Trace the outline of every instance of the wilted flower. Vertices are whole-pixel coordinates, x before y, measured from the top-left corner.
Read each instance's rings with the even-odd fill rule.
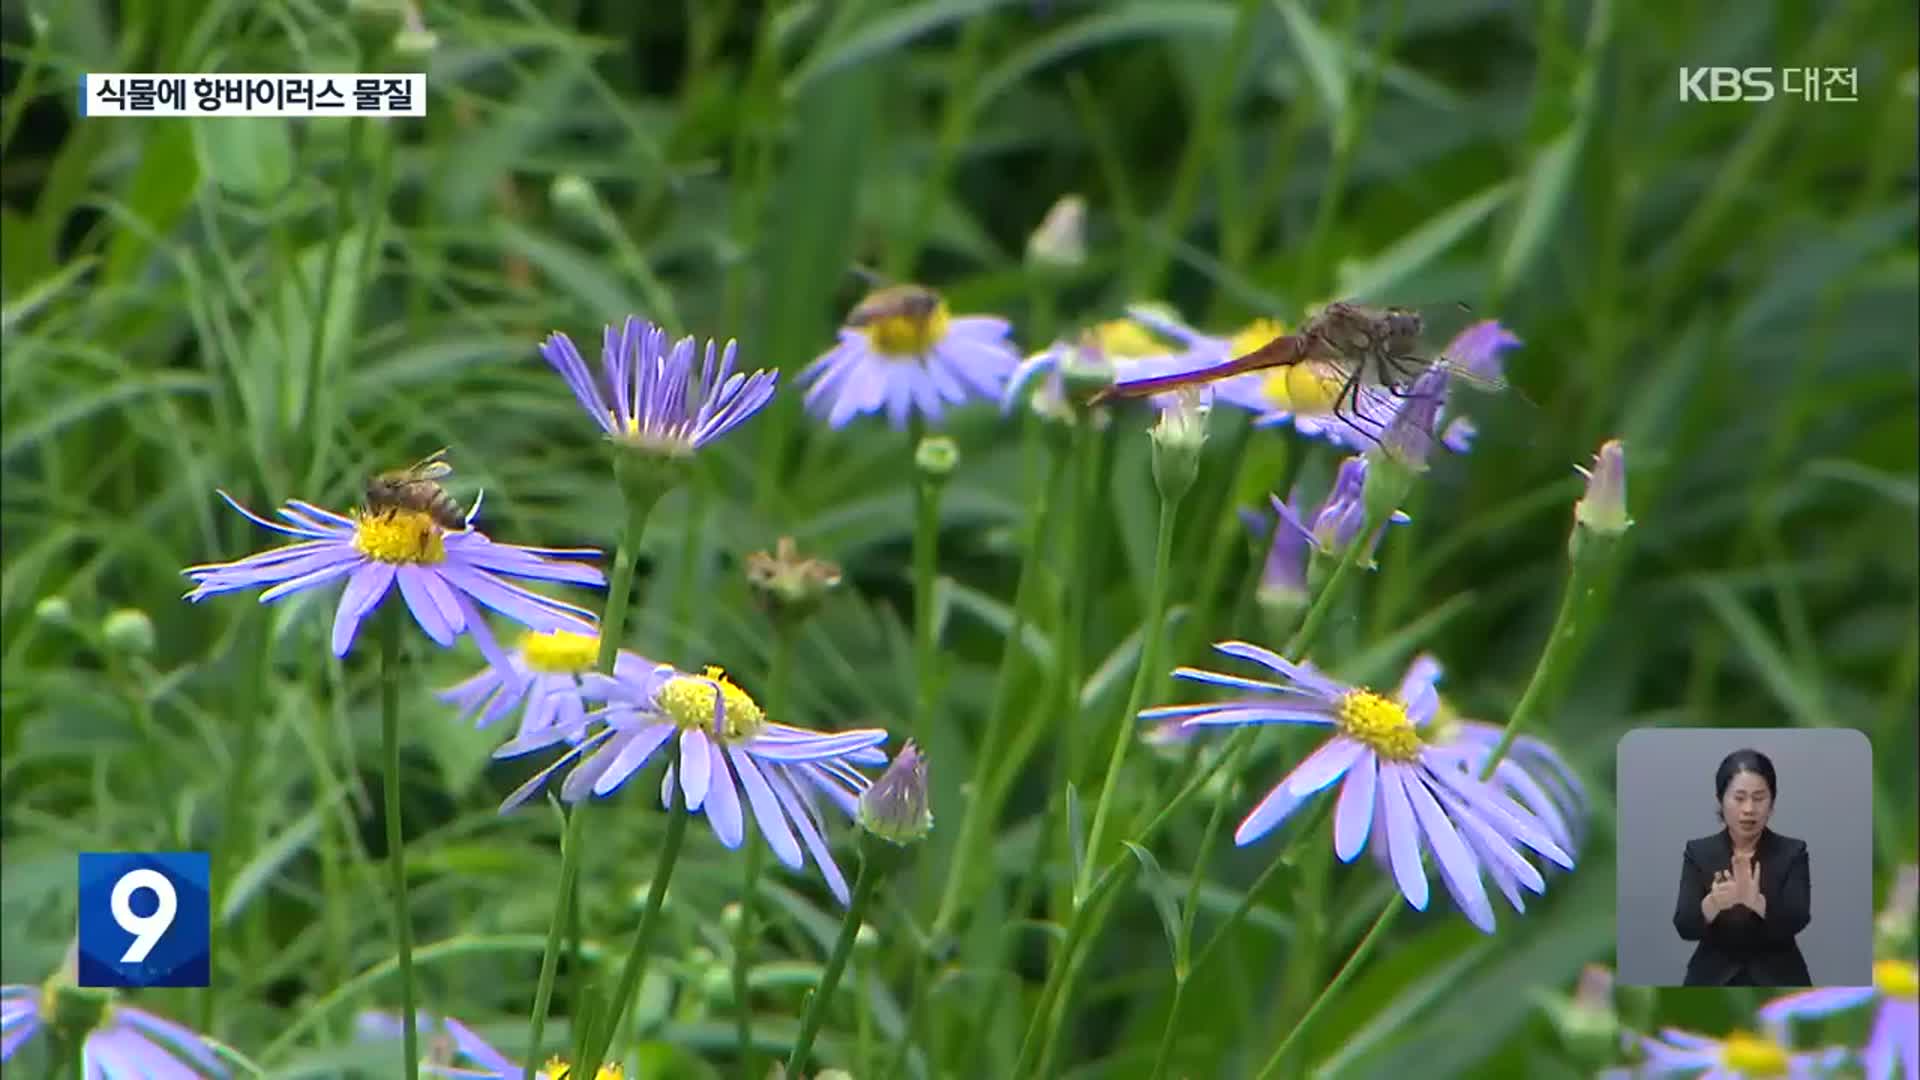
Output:
[[[861,795],[858,803],[857,820],[860,826],[873,835],[895,844],[904,845],[924,838],[933,826],[927,782],[925,757],[914,743],[907,742],[879,778]]]
[[[105,994],[86,1004],[101,1011],[87,1028],[82,1049],[84,1077],[105,1080],[143,1080],[148,1077],[227,1077],[229,1073],[205,1038],[179,1024],[140,1009],[112,1002]],[[42,987],[26,985],[0,986],[0,1063],[8,1060],[36,1034],[57,1024],[56,1014],[63,1013],[62,996],[78,993],[94,998],[94,992],[79,991],[57,980]]]
[[[398,584],[401,597],[418,626],[437,644],[449,647],[460,634],[471,632],[489,661],[505,668],[507,661],[475,606],[476,601],[537,631],[593,631],[590,611],[533,592],[508,581],[507,577],[600,586],[605,582],[599,569],[557,559],[599,556],[595,549],[553,549],[496,543],[472,527],[479,501],[467,514],[465,529],[450,532],[426,512],[406,508],[356,509],[346,516],[299,500],[290,500],[276,512],[289,526],[262,519],[220,491],[222,500],[263,528],[301,538],[301,542],[234,561],[190,567],[183,571],[196,585],[185,597],[192,603],[220,593],[267,586],[260,599],[266,603],[346,578],[332,626],[331,645],[335,656],[346,655],[362,622]]]
[[[1876,1007],[1867,1041],[1861,1052],[1867,1080],[1888,1080],[1896,1074],[1896,1064],[1906,1078],[1920,1077],[1920,970],[1911,959],[1883,959],[1873,966],[1873,985],[1862,987],[1823,987],[1789,994],[1765,1004],[1757,1013],[1763,1023],[1780,1030],[1791,1020],[1819,1018],[1872,1004]]]
[[[1509,880],[1542,894],[1545,880],[1518,850],[1521,845],[1570,870],[1575,863],[1538,817],[1503,792],[1467,772],[1460,750],[1427,742],[1422,734],[1437,710],[1437,694],[1429,683],[1411,701],[1391,698],[1326,677],[1308,662],[1291,662],[1266,649],[1243,642],[1221,642],[1214,648],[1227,655],[1257,663],[1284,677],[1281,683],[1184,667],[1175,676],[1250,691],[1247,696],[1225,702],[1159,707],[1141,712],[1142,720],[1181,718],[1188,727],[1296,723],[1330,726],[1334,734],[1278,784],[1241,822],[1234,839],[1242,847],[1266,835],[1308,799],[1344,778],[1334,814],[1334,848],[1341,861],[1351,861],[1366,847],[1383,850],[1400,891],[1412,908],[1426,910],[1430,883],[1421,862],[1423,850],[1432,854],[1447,888],[1471,923],[1491,934],[1495,918],[1480,876],[1484,868],[1504,888]]]
[[[1737,1030],[1722,1039],[1714,1039],[1675,1028],[1665,1028],[1658,1038],[1642,1038],[1639,1043],[1647,1059],[1642,1069],[1612,1069],[1600,1074],[1603,1080],[1622,1080],[1641,1075],[1675,1076],[1685,1074],[1704,1080],[1812,1080],[1825,1076],[1847,1058],[1844,1047],[1796,1053],[1770,1037]]]
[[[697,675],[662,665],[639,675],[586,676],[589,697],[609,703],[586,719],[604,723],[587,735],[557,726],[498,748],[496,758],[525,754],[578,736],[578,743],[510,796],[501,808],[505,812],[533,795],[561,769],[572,766],[559,791],[567,802],[609,795],[640,770],[669,739],[678,738],[680,767],[666,770],[661,790],[662,806],[672,806],[673,785],[679,782],[687,812],[703,812],[721,844],[735,849],[744,841],[742,793],[758,829],[782,864],[798,870],[804,863],[802,844],[818,865],[837,898],[847,904],[850,892],[824,840],[824,820],[815,797],[823,795],[851,819],[870,780],[853,767],[885,765],[882,728],[823,733],[773,722],[750,696],[714,666]]]
[[[600,639],[595,633],[529,631],[523,634],[516,649],[506,655],[505,666],[490,664],[466,680],[437,693],[438,698],[459,708],[459,720],[473,716],[475,728],[484,728],[522,709],[515,741],[527,739],[556,726],[577,732],[585,723],[586,705],[581,678],[596,669]],[[639,677],[657,666],[655,662],[623,649],[615,655],[616,673]]]
[[[778,540],[774,554],[760,551],[747,555],[745,570],[749,585],[779,611],[788,615],[799,616],[810,612],[827,592],[839,585],[842,579],[841,567],[831,561],[801,556],[793,537],[783,536]]]
[[[916,412],[932,424],[940,421],[947,407],[974,399],[997,400],[1019,359],[1007,339],[1011,326],[1005,319],[991,316],[953,316],[939,294],[918,286],[899,286],[874,292],[855,308],[838,332],[839,343],[809,365],[799,378],[809,385],[804,399],[808,409],[837,429],[858,415],[885,409],[891,426],[903,430]]]
[[[695,371],[696,338],[683,337],[668,349],[666,330],[632,315],[619,327],[605,327],[602,354],[605,394],[568,335],[555,332],[541,345],[541,355],[562,375],[578,400],[611,442],[646,453],[669,458],[686,457],[743,422],[773,398],[778,372],[759,369],[750,374],[733,371],[736,343],[729,340],[715,364],[715,342],[707,341],[704,359]]]
[[[1575,507],[1576,523],[1592,532],[1610,536],[1622,534],[1632,525],[1626,506],[1626,472],[1623,443],[1615,438],[1604,443],[1596,455],[1592,470],[1576,467],[1587,479],[1586,491]]]

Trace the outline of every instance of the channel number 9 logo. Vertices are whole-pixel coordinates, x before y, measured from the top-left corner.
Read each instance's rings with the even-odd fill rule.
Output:
[[[205,852],[130,852],[126,853],[82,853],[79,857],[79,985],[87,987],[208,987],[210,938],[209,857]]]

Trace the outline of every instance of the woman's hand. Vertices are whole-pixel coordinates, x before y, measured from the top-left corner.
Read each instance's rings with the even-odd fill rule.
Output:
[[[1720,913],[1741,900],[1733,877],[1728,871],[1716,871],[1710,891],[1702,898],[1701,907],[1703,916],[1710,922]]]
[[[1733,863],[1731,878],[1736,902],[1745,906],[1764,918],[1766,910],[1766,900],[1759,887],[1759,877],[1760,869],[1757,860],[1736,859]]]

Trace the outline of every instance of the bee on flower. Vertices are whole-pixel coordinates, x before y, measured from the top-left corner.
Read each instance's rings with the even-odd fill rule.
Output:
[[[804,399],[807,409],[837,430],[862,414],[884,411],[891,427],[902,431],[916,414],[930,424],[939,424],[947,408],[974,400],[997,401],[1020,359],[1008,339],[1010,322],[997,316],[954,316],[939,293],[916,284],[882,288],[858,303],[838,332],[838,343],[808,366],[799,377],[808,386]]]
[[[231,591],[262,588],[262,604],[345,580],[329,636],[334,655],[345,656],[364,621],[395,590],[416,624],[439,646],[451,646],[460,635],[471,633],[488,660],[504,670],[510,665],[478,610],[485,606],[538,632],[592,632],[595,620],[587,609],[539,594],[508,578],[604,587],[604,577],[598,568],[567,560],[597,557],[601,552],[588,548],[543,548],[495,542],[475,527],[480,499],[464,514],[463,529],[449,529],[435,509],[400,501],[369,500],[369,505],[341,514],[301,500],[290,500],[276,511],[280,523],[259,517],[221,490],[220,497],[249,520],[266,529],[296,538],[299,542],[233,561],[192,566],[183,572],[196,586],[185,597],[190,603]]]

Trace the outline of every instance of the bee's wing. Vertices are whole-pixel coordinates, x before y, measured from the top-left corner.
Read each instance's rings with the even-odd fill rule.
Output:
[[[407,472],[412,476],[419,479],[438,480],[450,475],[453,470],[451,464],[445,460],[449,448],[443,447],[409,468]]]

